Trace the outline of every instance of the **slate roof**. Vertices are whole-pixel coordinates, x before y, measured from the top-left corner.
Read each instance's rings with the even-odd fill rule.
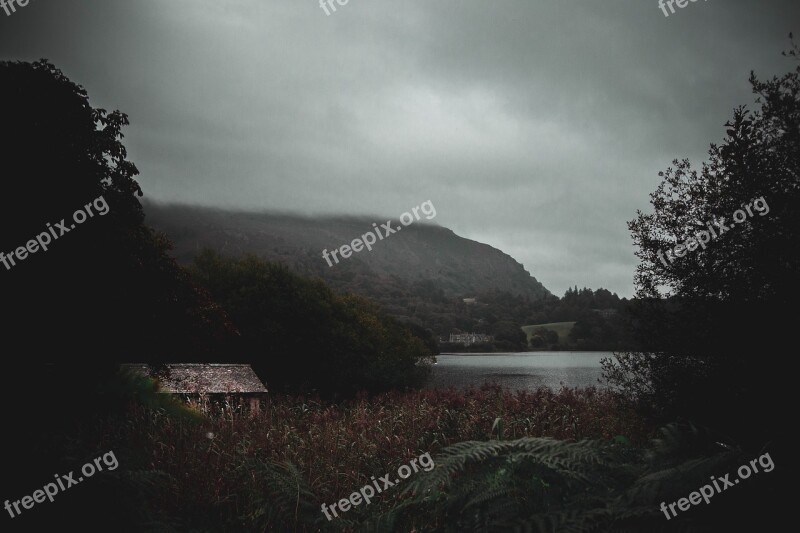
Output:
[[[237,393],[241,394],[256,393],[264,393],[268,391],[249,364],[209,364],[192,363],[188,364],[166,364],[167,371],[164,375],[154,376],[160,381],[160,392],[178,394],[188,394],[197,393],[218,394]],[[151,368],[145,364],[123,364],[121,367],[148,377],[153,377]]]

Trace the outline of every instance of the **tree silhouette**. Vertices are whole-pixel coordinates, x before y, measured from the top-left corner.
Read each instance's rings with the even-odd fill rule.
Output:
[[[18,357],[41,361],[100,362],[130,360],[152,360],[212,357],[215,347],[214,337],[224,337],[233,331],[218,308],[190,280],[187,274],[166,254],[170,242],[144,225],[144,214],[138,198],[143,193],[134,178],[138,173],[120,140],[128,118],[124,113],[92,108],[85,90],[44,60],[34,63],[0,62],[0,97],[6,104],[0,128],[1,164],[3,180],[0,251],[8,255],[40,236],[34,246],[35,252],[17,253],[15,264],[0,265],[0,282],[9,314],[4,315],[4,327],[23,339]],[[76,213],[88,208],[95,214]]]
[[[195,259],[195,274],[231,314],[242,334],[242,361],[249,362],[271,390],[314,391],[330,396],[351,396],[361,390],[376,392],[420,385],[427,374],[429,357],[433,354],[431,343],[384,314],[368,300],[354,295],[337,295],[321,280],[306,279],[290,272],[285,266],[265,262],[253,256],[236,259],[225,258],[209,250],[203,250]]]
[[[791,345],[791,331],[799,316],[796,306],[800,283],[800,66],[787,74],[761,82],[751,73],[750,80],[759,108],[737,107],[726,127],[727,135],[721,145],[710,145],[709,159],[698,171],[684,158],[661,174],[663,181],[651,197],[653,213],[639,213],[629,225],[641,262],[635,275],[639,300],[636,304],[641,346],[645,346],[645,353],[623,355],[616,364],[608,364],[607,373],[619,384],[636,391],[664,417],[688,416],[758,440],[765,431],[772,435],[784,430],[775,407],[785,400],[789,385],[785,349]],[[770,375],[765,379],[758,377],[761,371]],[[677,250],[671,258],[666,251]]]
[[[120,130],[129,122],[123,113],[91,108],[85,90],[67,79],[59,70],[44,60],[34,63],[0,61],[0,100],[4,105],[0,129],[0,174],[2,178],[0,251],[8,264],[0,263],[0,292],[4,308],[1,321],[4,340],[4,381],[0,396],[7,409],[5,421],[15,436],[7,442],[2,468],[9,486],[23,487],[33,479],[51,476],[55,464],[68,464],[71,434],[97,414],[117,411],[131,393],[109,385],[119,362],[201,361],[220,358],[235,331],[223,312],[166,253],[170,242],[144,225],[136,167],[128,161]]]

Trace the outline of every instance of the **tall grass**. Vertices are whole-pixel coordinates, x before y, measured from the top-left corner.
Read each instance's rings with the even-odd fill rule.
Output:
[[[389,491],[370,506],[351,510],[335,524],[328,524],[319,510],[319,503],[337,501],[370,482],[370,477],[396,472],[397,467],[427,451],[434,455],[445,447],[464,440],[485,440],[548,436],[560,439],[613,438],[621,435],[634,443],[643,442],[651,433],[634,413],[621,405],[610,391],[591,389],[569,389],[511,393],[493,385],[465,391],[445,390],[422,390],[403,393],[392,393],[335,404],[305,397],[277,396],[265,401],[260,413],[249,413],[229,404],[207,409],[205,420],[199,423],[162,415],[161,411],[138,405],[131,406],[124,424],[110,423],[105,428],[106,438],[117,442],[139,458],[141,468],[165,473],[170,480],[169,496],[154,503],[161,511],[197,528],[236,530],[308,530],[342,526],[392,505],[399,496]]]

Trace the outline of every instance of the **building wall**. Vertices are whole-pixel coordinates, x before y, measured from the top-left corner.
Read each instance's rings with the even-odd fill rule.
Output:
[[[467,333],[461,334],[450,334],[450,343],[460,343],[466,346],[477,343],[482,342],[491,342],[493,339],[493,337],[485,334]]]

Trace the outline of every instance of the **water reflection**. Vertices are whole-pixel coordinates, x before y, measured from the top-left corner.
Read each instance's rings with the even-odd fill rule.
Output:
[[[530,390],[542,387],[557,389],[563,385],[569,387],[606,386],[601,380],[602,376],[601,359],[612,356],[612,352],[537,352],[535,353],[512,353],[445,355],[438,356],[428,387],[435,388],[479,386],[486,382],[499,384],[508,390]]]

